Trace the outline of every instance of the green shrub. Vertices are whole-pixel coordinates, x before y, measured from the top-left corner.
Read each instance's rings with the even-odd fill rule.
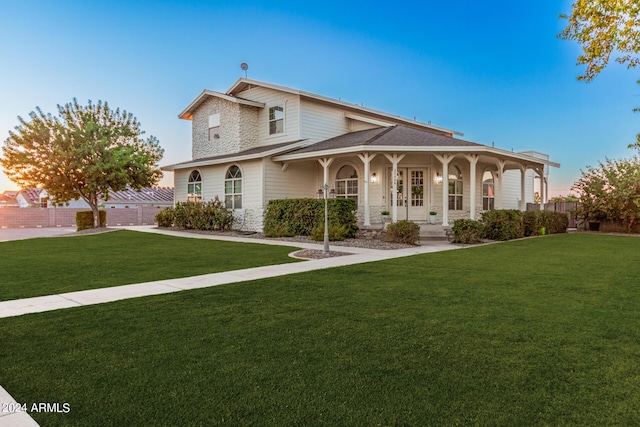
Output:
[[[473,244],[482,242],[485,234],[484,226],[482,222],[468,219],[456,219],[451,230],[454,232],[454,243]]]
[[[93,211],[77,211],[76,214],[76,221],[77,231],[81,231],[86,229],[90,229],[94,228],[94,224]],[[99,210],[99,217],[100,227],[106,227],[106,210]]]
[[[163,209],[156,214],[154,218],[160,227],[171,227],[173,224],[175,213],[174,207],[169,207],[164,209]]]
[[[215,200],[207,202],[177,202],[174,208],[166,209],[157,214],[155,218],[158,222],[159,226],[174,226],[187,229],[204,230],[226,230],[230,229],[233,223],[234,219],[232,211],[225,208],[223,203],[216,197]]]
[[[328,236],[330,241],[341,241],[345,240],[347,233],[346,227],[343,225],[340,226],[336,225],[329,225],[328,230]],[[324,241],[324,225],[322,226],[317,226],[313,228],[311,235],[312,240],[317,241]]]
[[[420,228],[415,222],[403,220],[395,223],[391,223],[387,226],[386,233],[386,240],[395,243],[402,243],[415,245],[419,245],[420,235]]]
[[[525,236],[534,236],[542,234],[542,229],[545,229],[546,234],[553,234],[566,232],[568,225],[568,218],[566,213],[550,211],[528,211],[523,213],[523,218],[524,232]]]
[[[515,210],[491,210],[483,213],[481,218],[485,231],[485,237],[494,240],[510,240],[524,237],[524,230],[522,212]]]
[[[295,199],[282,199],[272,200],[268,203],[265,215],[264,232],[267,237],[278,237],[298,235],[311,236],[315,227],[324,227],[324,199],[297,198]],[[328,221],[330,226],[344,227],[344,238],[354,237],[358,228],[355,214],[357,207],[354,199],[328,199]]]

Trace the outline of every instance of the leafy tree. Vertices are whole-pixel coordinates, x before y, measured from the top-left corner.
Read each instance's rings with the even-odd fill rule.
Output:
[[[579,202],[579,197],[571,193],[567,196],[564,196],[560,195],[556,197],[551,198],[549,201],[551,203],[572,202]]]
[[[92,104],[90,100],[87,106],[80,106],[75,98],[72,103],[62,106],[58,105],[58,117],[43,113],[39,107],[29,114],[30,121],[18,116],[19,124],[5,142],[0,159],[0,164],[9,178],[24,188],[33,187],[43,187],[57,204],[80,198],[86,201],[92,209],[95,227],[99,227],[98,201],[100,197],[108,201],[109,191],[120,191],[128,187],[139,190],[156,184],[162,175],[157,165],[164,153],[155,137],[142,138],[143,132],[137,119],[125,111],[112,110],[105,101]]]
[[[640,51],[640,3],[636,0],[578,0],[572,6],[572,13],[568,15],[559,15],[563,18],[567,19],[569,24],[558,36],[564,39],[576,41],[582,45],[583,54],[578,57],[578,65],[587,65],[585,73],[578,79],[590,81],[605,68],[609,61],[611,54],[615,51],[620,55],[615,60],[621,64],[626,64],[629,68],[637,66],[640,62],[638,55]]]
[[[581,213],[586,220],[607,220],[626,225],[629,233],[640,220],[640,159],[636,156],[629,159],[617,160],[607,159],[605,163],[600,162],[598,168],[588,167],[582,174],[579,180],[574,184],[573,189],[580,193]]]
[[[640,2],[636,0],[577,0],[572,6],[572,11],[570,15],[559,15],[568,20],[568,26],[557,36],[563,39],[577,41],[582,47],[583,53],[578,56],[578,65],[586,65],[586,72],[577,79],[589,82],[599,74],[608,64],[612,54],[618,55],[614,60],[621,64],[626,64],[628,68],[633,68],[640,64]],[[640,148],[640,134],[637,134],[635,144],[630,144],[629,148]],[[640,111],[637,107],[634,112]]]

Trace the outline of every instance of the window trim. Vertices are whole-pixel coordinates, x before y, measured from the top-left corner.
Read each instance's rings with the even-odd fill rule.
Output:
[[[224,186],[225,206],[228,209],[234,209],[232,210],[242,209],[243,205],[243,182],[244,174],[241,167],[237,164],[233,164],[228,167],[225,172]],[[233,177],[228,177],[232,168],[238,169]],[[227,184],[229,181],[231,184],[231,192],[227,193]],[[240,184],[240,192],[236,192],[236,184],[238,181]],[[239,196],[240,206],[236,206],[236,198]],[[230,199],[230,207],[227,200]]]
[[[275,104],[268,107],[267,113],[268,125],[268,136],[276,136],[285,133],[286,125],[285,118],[286,120],[286,102]],[[282,118],[277,118],[271,119],[271,114],[272,110],[277,108],[281,108]],[[276,128],[274,132],[271,132],[271,126],[272,122],[277,123],[278,121],[282,121],[282,129],[279,133],[277,130],[277,125],[276,123]]]
[[[484,211],[495,210],[495,179],[494,172],[490,170],[484,170],[482,177],[482,210]],[[491,182],[485,186],[485,181],[489,181],[484,178],[488,172],[491,176]],[[490,195],[488,189],[491,188],[493,194]],[[485,192],[485,188],[488,190]]]
[[[463,210],[464,202],[464,176],[461,168],[456,165],[452,165],[449,171],[448,184],[449,182],[448,194],[448,198],[449,210],[455,211],[459,211]],[[454,169],[457,173],[455,179],[451,179],[451,173]],[[454,193],[451,193],[451,186],[452,182],[454,185]],[[451,202],[453,199],[453,207],[451,207]]]
[[[334,181],[335,198],[350,198],[356,200],[356,204],[360,203],[359,202],[359,180],[360,172],[356,166],[349,163],[344,163],[341,167],[337,169],[335,176]],[[338,178],[338,176],[344,167],[351,167],[355,172],[356,178]],[[345,193],[338,193],[338,182],[344,182],[344,187]],[[355,187],[356,191],[355,193],[349,191],[349,182],[354,182],[356,183]]]
[[[197,169],[195,169],[190,172],[188,179],[187,186],[187,201],[198,202],[202,202],[202,173]],[[200,184],[199,190],[200,188],[199,194],[196,192],[197,184]],[[193,186],[193,191],[189,191],[191,186]],[[193,176],[195,172],[198,176]],[[199,180],[194,179],[197,177]]]

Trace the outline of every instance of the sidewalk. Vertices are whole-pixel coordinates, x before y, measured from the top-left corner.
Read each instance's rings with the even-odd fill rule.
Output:
[[[26,314],[109,302],[138,297],[163,294],[239,282],[285,275],[335,267],[409,256],[419,254],[451,250],[460,248],[445,241],[430,241],[424,245],[410,248],[393,250],[380,250],[339,246],[331,249],[352,253],[351,255],[245,269],[181,278],[118,286],[0,302],[0,318],[11,317]],[[230,236],[220,236],[158,229],[153,226],[135,226],[133,227],[121,227],[129,230],[193,238],[208,239],[288,246],[306,249],[322,249],[322,245]]]

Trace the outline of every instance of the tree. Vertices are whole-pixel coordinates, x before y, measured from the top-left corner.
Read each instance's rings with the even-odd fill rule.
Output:
[[[611,55],[614,51],[620,54],[615,60],[621,64],[627,64],[628,68],[636,67],[640,62],[638,55],[640,51],[640,3],[636,0],[578,0],[572,6],[572,14],[559,16],[568,20],[569,24],[558,36],[564,39],[577,41],[582,46],[583,54],[578,57],[578,65],[587,65],[585,73],[578,78],[581,80],[590,81],[606,67]]]
[[[586,171],[582,171],[582,175],[572,188],[577,191],[580,197],[582,215],[587,220],[605,220],[625,224],[629,233],[640,220],[640,159],[635,156],[629,159],[617,160],[607,159],[605,164],[600,162],[598,168],[588,167]]]
[[[99,226],[98,199],[108,200],[110,191],[120,191],[128,187],[139,190],[156,184],[162,175],[157,165],[164,153],[155,137],[142,138],[143,132],[137,119],[125,111],[112,110],[106,102],[99,101],[94,105],[89,101],[87,106],[80,106],[75,98],[72,103],[62,106],[58,105],[58,117],[43,113],[39,107],[29,114],[30,121],[18,116],[19,124],[5,142],[0,159],[0,164],[9,178],[24,188],[33,187],[43,187],[57,204],[80,198],[89,204],[93,213],[95,227]]]
[[[611,56],[615,51],[618,56],[614,60],[621,64],[626,64],[628,68],[633,68],[640,64],[640,2],[636,0],[578,0],[572,6],[572,14],[559,16],[568,20],[568,26],[557,36],[563,39],[577,41],[582,47],[583,53],[578,56],[578,65],[586,65],[586,72],[577,79],[589,82],[599,74],[608,64]],[[640,134],[636,134],[636,143],[629,144],[629,148],[635,148],[640,149]],[[635,107],[634,112],[640,111]]]

